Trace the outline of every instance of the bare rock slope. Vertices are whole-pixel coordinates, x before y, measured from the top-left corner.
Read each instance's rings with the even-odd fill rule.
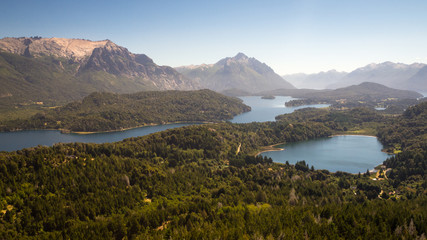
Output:
[[[0,92],[0,100],[4,101],[6,99],[12,102],[20,102],[25,101],[30,102],[45,101],[49,102],[62,101],[68,101],[78,99],[94,91],[107,91],[121,93],[129,93],[147,90],[190,90],[199,88],[195,82],[185,77],[169,66],[159,66],[150,58],[143,54],[135,54],[109,40],[93,41],[80,39],[46,38],[33,37],[31,38],[8,38],[0,39],[0,82],[3,86]]]
[[[277,74],[267,65],[254,58],[251,58],[242,53],[238,53],[235,57],[228,57],[221,60],[214,64],[206,65],[182,67],[176,68],[179,72],[192,79],[196,82],[199,82],[202,87],[222,92],[232,89],[252,93],[277,89],[294,89],[296,88]]]

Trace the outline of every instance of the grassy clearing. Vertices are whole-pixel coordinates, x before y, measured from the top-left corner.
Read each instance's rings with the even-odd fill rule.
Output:
[[[9,107],[10,108],[4,107],[0,107],[0,122],[2,122],[17,119],[23,119],[28,118],[34,115],[34,114],[42,112],[45,108],[37,105],[31,105],[27,106],[23,106]]]

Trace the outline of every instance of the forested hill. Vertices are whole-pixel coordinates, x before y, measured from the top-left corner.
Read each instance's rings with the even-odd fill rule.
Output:
[[[19,129],[63,129],[73,131],[80,131],[87,132],[117,130],[151,124],[161,124],[173,122],[201,122],[206,121],[213,122],[229,120],[236,115],[245,112],[250,111],[250,107],[243,104],[240,99],[225,96],[214,92],[210,90],[198,90],[196,91],[163,91],[141,92],[133,94],[93,93],[86,97],[81,101],[74,102],[58,108],[48,110],[43,113],[36,114],[28,120],[18,121],[10,121],[3,126],[4,130]]]
[[[333,133],[334,126],[317,120],[298,121],[296,116],[275,122],[242,124],[220,123],[183,127],[115,143],[99,144],[58,144],[52,147],[38,147],[0,154],[0,239],[254,239],[424,239],[426,231],[427,209],[425,169],[427,156],[424,145],[415,143],[422,132],[414,132],[414,136],[408,136],[412,146],[420,146],[407,151],[407,144],[402,144],[402,153],[385,163],[387,167],[398,169],[380,173],[381,179],[374,181],[369,174],[354,175],[341,172],[331,173],[325,170],[314,170],[302,161],[294,165],[272,163],[271,159],[256,157],[252,154],[262,146],[283,142],[292,142],[328,136]],[[389,131],[383,120],[370,116],[378,113],[355,109],[345,112],[345,117],[340,118],[343,125],[356,126],[370,121],[384,126],[381,132],[387,135]],[[422,118],[427,110],[425,103],[410,109],[400,118],[401,132],[415,124],[423,125]],[[393,137],[388,143],[397,144],[403,140]],[[410,168],[398,165],[399,160]]]
[[[402,113],[404,109],[419,102],[417,99],[421,99],[423,95],[417,92],[413,91],[394,89],[377,83],[365,82],[360,84],[334,90],[300,91],[296,91],[290,95],[301,99],[293,100],[286,103],[286,106],[295,106],[319,103],[330,103],[332,108],[340,109],[358,107],[372,107],[370,108],[379,107],[388,108],[387,112],[395,112]],[[277,91],[276,93],[282,95],[287,94],[288,90],[281,91]]]

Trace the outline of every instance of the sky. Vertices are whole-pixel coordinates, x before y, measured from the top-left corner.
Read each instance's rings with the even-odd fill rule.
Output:
[[[174,67],[193,64],[214,63],[225,57],[231,57],[240,52],[257,59],[273,68],[277,74],[312,73],[334,69],[347,72],[371,63],[390,61],[410,64],[416,62],[427,63],[427,1],[423,0],[296,0],[292,1],[282,0],[232,0],[198,1],[182,0],[120,1],[106,0],[102,1],[86,0],[63,1],[59,0],[2,0],[0,19],[0,38],[30,36],[73,38],[96,40],[108,39],[134,53],[144,53],[153,59],[155,63]]]

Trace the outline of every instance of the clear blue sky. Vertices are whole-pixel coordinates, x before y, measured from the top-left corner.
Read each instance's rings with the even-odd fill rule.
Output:
[[[1,4],[0,25],[0,38],[7,37],[33,36],[75,38],[95,40],[109,39],[135,53],[145,53],[160,65],[178,66],[191,64],[214,63],[222,58],[242,52],[267,64],[280,74],[303,72],[310,73],[335,69],[342,71],[350,71],[373,62],[377,63],[387,61],[408,63],[419,62],[427,63],[427,0],[325,0],[309,1],[241,0],[192,1],[186,0],[116,1],[108,0],[104,1],[78,0],[71,1],[51,0],[3,0]]]

